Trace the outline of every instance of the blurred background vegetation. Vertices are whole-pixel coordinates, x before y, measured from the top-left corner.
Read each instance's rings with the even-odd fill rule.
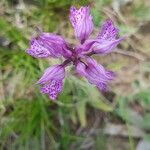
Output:
[[[1,0],[0,3],[0,149],[5,150],[130,150],[150,150],[150,56],[150,0]],[[128,34],[128,38],[116,48],[114,52],[109,55],[96,57],[97,61],[107,68],[115,71],[117,76],[110,86],[110,91],[104,93],[100,93],[85,80],[74,75],[73,69],[69,68],[62,95],[61,93],[56,102],[52,102],[45,96],[40,94],[35,83],[42,74],[45,68],[50,65],[59,63],[61,60],[50,59],[46,60],[40,59],[35,59],[26,54],[25,51],[27,49],[29,39],[37,34],[37,27],[46,32],[53,32],[64,36],[69,43],[76,43],[71,26],[68,19],[70,5],[78,7],[85,5],[90,5],[95,27],[94,36],[99,29],[99,27],[104,19],[111,18],[120,29],[120,35]]]

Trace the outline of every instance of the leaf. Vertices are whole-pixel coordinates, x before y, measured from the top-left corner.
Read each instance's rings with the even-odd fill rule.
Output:
[[[76,109],[72,109],[71,113],[70,111],[70,116],[73,123],[77,124],[77,116],[75,110]]]
[[[93,100],[89,101],[89,104],[95,108],[108,112],[109,112],[113,111],[113,107],[105,103],[101,100],[99,99],[95,99],[97,100]]]
[[[79,119],[82,127],[85,127],[86,125],[86,101],[82,101],[79,103],[78,104],[76,107]]]
[[[75,88],[77,88],[74,94],[72,95],[75,95],[75,98],[80,101],[85,101],[85,102],[90,104],[92,107],[105,111],[112,111],[113,109],[111,105],[107,104],[104,102],[102,100],[100,93],[97,89],[97,88],[85,81],[81,81],[83,80],[76,78],[78,77],[71,76],[71,80],[69,80],[75,84]]]
[[[92,10],[91,8],[91,13],[93,17],[93,21],[96,27],[97,26],[98,27],[101,21],[102,17],[100,11],[94,8]]]

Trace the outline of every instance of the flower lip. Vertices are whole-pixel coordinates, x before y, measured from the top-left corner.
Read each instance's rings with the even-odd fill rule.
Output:
[[[42,86],[40,90],[42,94],[48,94],[48,95],[51,100],[55,100],[60,92],[62,91],[63,85],[62,81],[60,80],[51,80],[50,82]]]
[[[60,92],[62,91],[63,85],[63,80],[65,76],[65,69],[63,65],[57,65],[50,67],[46,69],[44,73],[37,83],[38,84],[40,84],[42,86],[40,90],[42,94],[48,94],[50,99],[55,100]]]

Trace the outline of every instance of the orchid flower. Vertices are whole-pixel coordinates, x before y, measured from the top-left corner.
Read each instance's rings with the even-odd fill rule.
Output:
[[[105,21],[102,26],[96,38],[92,39],[88,39],[93,30],[92,16],[90,15],[90,11],[89,7],[81,7],[79,10],[72,6],[70,9],[70,14],[69,18],[74,30],[75,36],[79,41],[81,43],[73,47],[65,41],[63,37],[50,33],[42,33],[37,37],[31,39],[29,47],[26,52],[33,57],[38,58],[47,58],[49,57],[58,58],[62,57],[66,60],[61,64],[52,66],[46,69],[44,73],[37,83],[42,86],[40,90],[42,94],[47,94],[51,100],[55,100],[63,88],[63,81],[65,77],[65,68],[72,63],[75,67],[76,72],[80,75],[86,78],[88,82],[96,86],[100,91],[104,91],[108,89],[107,85],[110,81],[114,79],[115,76],[113,72],[105,69],[103,66],[98,64],[91,56],[95,54],[106,54],[111,52],[125,37],[117,38],[119,30],[115,27],[111,19]]]

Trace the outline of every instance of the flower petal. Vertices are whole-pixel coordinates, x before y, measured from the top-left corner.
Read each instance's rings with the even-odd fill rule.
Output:
[[[97,84],[97,88],[101,91],[107,91],[107,84],[100,82],[101,83]]]
[[[89,36],[93,30],[93,26],[92,17],[90,14],[90,12],[89,7],[82,7],[78,10],[74,7],[72,6],[70,9],[70,21],[73,27],[75,32],[75,36],[79,39],[81,43],[85,43],[84,42]]]
[[[91,51],[92,51],[97,54],[107,54],[111,52],[119,43],[123,41],[125,37],[124,37],[110,41],[108,40],[104,40],[98,39],[97,42],[94,43],[91,49]]]
[[[113,24],[112,20],[106,20],[103,24],[99,33],[98,34],[97,38],[103,40],[111,40],[115,39],[119,31]]]
[[[92,46],[90,51],[94,52],[92,53],[101,54],[105,54],[109,53],[123,40],[124,40],[125,37],[122,37],[118,39],[116,37],[119,31],[113,24],[114,23],[110,20],[106,20],[108,21],[105,21],[101,28],[101,29],[96,39],[97,40]]]
[[[62,80],[52,80],[47,84],[43,85],[40,90],[42,94],[48,94],[48,95],[51,100],[55,100],[60,92],[61,92],[63,87],[63,83]]]
[[[50,85],[49,98],[53,100],[55,100],[60,92],[62,91],[63,84],[62,81],[57,80],[53,80]]]
[[[78,62],[76,66],[76,72],[79,74],[83,76],[86,76],[86,65],[82,62]]]
[[[97,40],[89,39],[91,40],[86,40],[84,43],[79,45],[75,47],[76,54],[81,57],[86,54],[90,53],[92,51],[91,47],[93,46],[96,41],[97,43]]]
[[[46,69],[44,73],[37,83],[40,84],[45,84],[54,79],[57,80],[62,80],[65,76],[65,70],[63,66],[59,65],[55,65],[55,66],[50,67]]]
[[[69,49],[67,44],[64,39],[60,36],[54,34],[48,33],[41,33],[38,37],[31,39],[30,43],[30,47],[27,51],[28,54],[36,58],[43,58],[51,56],[52,57],[57,58],[63,56],[66,58],[71,57],[72,53]]]
[[[31,39],[30,43],[30,47],[27,51],[28,54],[36,58],[43,58],[51,56],[51,55],[50,51],[46,48],[44,47],[42,42],[35,38],[34,38],[32,39]]]
[[[37,83],[40,84],[42,84],[42,86],[40,90],[42,94],[48,94],[49,98],[53,100],[55,100],[60,92],[62,91],[63,85],[63,80],[65,76],[65,70],[63,66],[59,65],[55,65],[55,66],[50,67],[46,69],[43,75],[39,80]]]
[[[88,58],[86,64],[82,62],[78,62],[78,64],[76,66],[76,70],[78,74],[81,74],[79,75],[86,77],[89,82],[89,83],[93,84],[98,88],[101,90],[105,90],[107,89],[107,85],[109,81],[111,81],[114,77],[115,76],[113,72],[111,71],[109,71],[105,70],[103,66],[102,65],[98,65],[96,61],[94,59],[90,58]]]
[[[45,42],[45,46],[49,49],[50,49],[51,52],[54,57],[59,57],[64,56],[66,58],[70,57],[72,54],[72,53],[69,49],[69,47],[67,43],[65,42],[64,38],[58,35],[50,33],[42,33],[39,38],[44,42]]]

